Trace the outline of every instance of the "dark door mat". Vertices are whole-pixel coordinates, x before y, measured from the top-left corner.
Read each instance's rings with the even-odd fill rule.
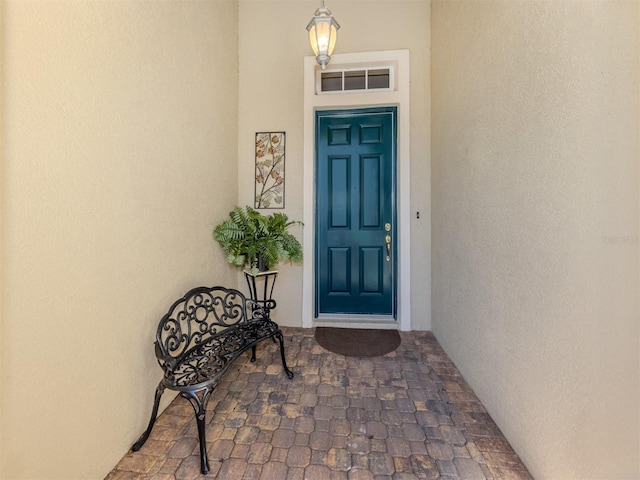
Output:
[[[401,344],[401,339],[397,330],[375,329],[358,329],[326,327],[316,327],[315,332],[315,339],[321,346],[330,351],[342,355],[352,357],[370,357],[381,356],[394,351]]]

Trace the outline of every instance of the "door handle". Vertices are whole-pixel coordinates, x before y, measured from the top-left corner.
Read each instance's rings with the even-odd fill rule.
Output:
[[[387,252],[386,261],[389,262],[390,262],[391,244],[391,237],[390,235],[386,235],[385,239]]]

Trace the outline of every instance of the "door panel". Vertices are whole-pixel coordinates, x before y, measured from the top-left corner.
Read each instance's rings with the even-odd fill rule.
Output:
[[[351,280],[350,279],[350,270],[349,266],[351,262],[350,257],[351,252],[349,248],[339,247],[330,247],[328,251],[329,253],[329,268],[328,277],[330,281],[328,288],[330,292],[335,295],[341,294],[348,294],[349,292]]]
[[[329,313],[395,315],[396,276],[395,247],[395,169],[396,107],[386,108],[317,113],[316,126],[316,314]],[[385,238],[388,234],[392,240],[388,258]],[[390,230],[384,230],[388,223]]]
[[[351,178],[349,157],[329,157],[328,160],[330,172],[330,178],[328,188],[328,196],[327,200],[330,210],[330,221],[329,228],[334,229],[338,229],[342,228],[347,229],[350,227],[350,219],[351,205],[349,191],[350,178]]]
[[[379,229],[382,223],[381,212],[382,199],[381,198],[381,187],[380,176],[382,165],[382,156],[376,156],[362,157],[360,160],[360,176],[361,180],[360,193],[361,194],[360,201],[361,208],[360,229],[370,228]]]

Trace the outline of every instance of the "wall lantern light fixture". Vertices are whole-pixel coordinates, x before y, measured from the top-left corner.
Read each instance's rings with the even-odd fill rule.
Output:
[[[309,23],[306,28],[309,32],[310,42],[318,63],[323,70],[329,62],[330,58],[335,46],[337,35],[337,30],[341,27],[334,18],[330,10],[324,6],[324,0],[322,6],[315,11],[313,19]]]

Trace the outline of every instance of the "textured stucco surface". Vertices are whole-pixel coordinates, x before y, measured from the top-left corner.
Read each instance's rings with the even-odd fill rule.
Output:
[[[21,479],[56,478],[104,478],[145,428],[160,373],[154,358],[152,342],[158,318],[175,298],[194,285],[220,283],[234,286],[237,276],[214,246],[210,230],[224,217],[237,199],[237,6],[232,2],[173,2],[9,1],[2,3],[2,107],[2,319],[0,399],[1,420],[0,477]]]
[[[433,195],[433,330],[536,479],[639,478],[639,239],[639,54],[640,4],[636,2],[575,2],[445,1],[432,3]]]

